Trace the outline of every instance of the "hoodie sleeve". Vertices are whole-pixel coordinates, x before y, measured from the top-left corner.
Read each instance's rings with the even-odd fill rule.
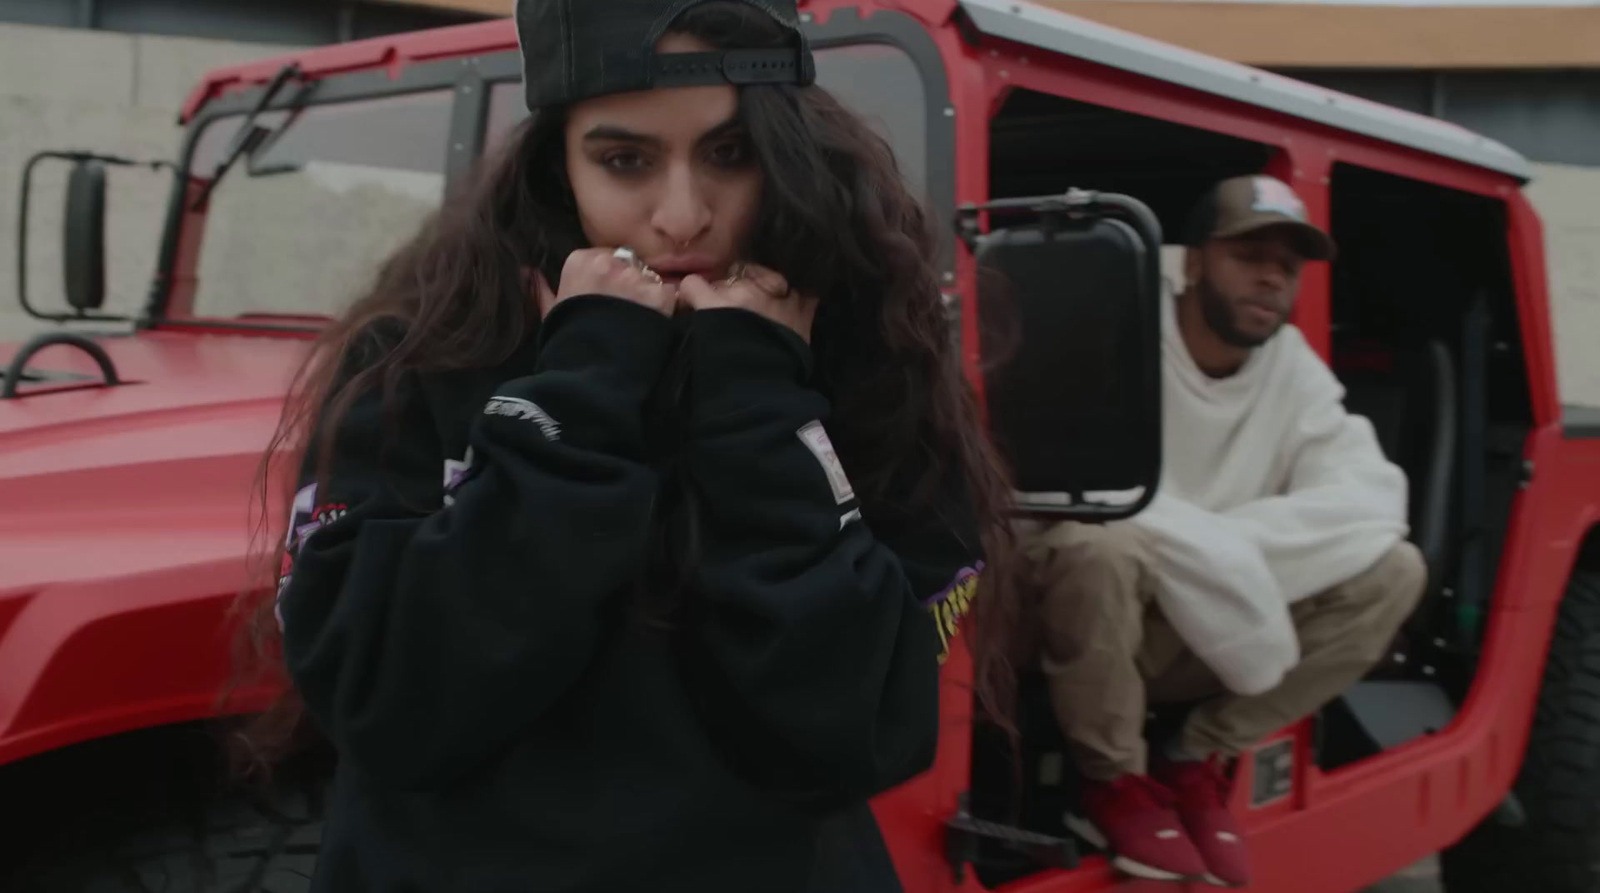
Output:
[[[474,419],[466,458],[445,456],[422,384],[412,375],[387,403],[376,393],[362,395],[336,429],[330,470],[320,486],[311,459],[297,500],[278,598],[286,663],[310,713],[348,761],[382,783],[404,788],[431,788],[469,771],[512,741],[572,684],[590,660],[599,630],[601,605],[633,579],[648,535],[656,481],[642,459],[641,405],[663,367],[674,339],[670,321],[652,310],[614,298],[590,297],[565,301],[550,315],[534,374],[503,383]]]
[[[1259,548],[1290,603],[1326,590],[1375,563],[1407,534],[1407,481],[1403,471],[1385,457],[1368,420],[1348,413],[1342,404],[1344,390],[1323,362],[1304,346],[1296,367],[1299,412],[1280,447],[1290,456],[1286,486],[1280,494],[1243,504],[1223,514],[1233,527]]]
[[[1232,692],[1255,695],[1275,687],[1300,657],[1297,637],[1286,602],[1260,548],[1222,515],[1201,508],[1168,492],[1158,492],[1148,508],[1126,521],[1147,533],[1155,560],[1151,570],[1157,580],[1156,596],[1159,607],[1191,650],[1205,662]]]
[[[874,795],[930,767],[937,742],[939,666],[946,639],[970,600],[978,564],[968,509],[956,498],[902,529],[876,534],[863,519],[847,473],[835,455],[826,431],[829,402],[809,386],[810,348],[791,332],[748,311],[727,309],[696,312],[687,342],[692,362],[687,467],[700,502],[705,541],[692,579],[690,668],[704,720],[733,767],[760,785],[803,804],[827,808]]]

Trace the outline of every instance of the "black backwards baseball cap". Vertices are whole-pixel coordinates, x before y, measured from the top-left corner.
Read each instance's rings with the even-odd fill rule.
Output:
[[[657,54],[655,47],[670,25],[688,10],[713,0],[517,0],[515,15],[522,55],[526,100],[529,110],[606,95],[668,87],[764,84],[810,85],[815,79],[814,63],[808,43],[800,30],[796,0],[720,0],[744,5],[767,15],[794,38],[792,47],[735,49],[696,53]]]

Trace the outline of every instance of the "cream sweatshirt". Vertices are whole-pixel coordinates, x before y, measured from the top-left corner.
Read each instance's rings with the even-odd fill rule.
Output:
[[[1195,364],[1178,329],[1174,299],[1163,300],[1163,472],[1157,498],[1130,522],[1149,531],[1155,548],[1158,603],[1182,638],[1231,690],[1248,695],[1274,688],[1300,655],[1288,608],[1292,603],[1335,586],[1370,567],[1407,535],[1407,483],[1403,471],[1384,457],[1369,421],[1344,411],[1342,386],[1296,328],[1288,325],[1252,355],[1238,373],[1223,379],[1211,379]]]

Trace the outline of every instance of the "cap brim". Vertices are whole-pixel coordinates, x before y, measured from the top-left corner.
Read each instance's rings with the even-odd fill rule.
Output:
[[[1213,233],[1213,238],[1235,238],[1272,229],[1276,229],[1291,235],[1300,253],[1307,259],[1320,261],[1333,259],[1337,248],[1330,236],[1318,227],[1287,216],[1272,214],[1262,214],[1248,217]]]

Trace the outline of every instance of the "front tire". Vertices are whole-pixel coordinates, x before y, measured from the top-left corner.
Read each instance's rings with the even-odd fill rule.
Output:
[[[1600,893],[1600,572],[1575,571],[1559,609],[1524,762],[1514,788],[1526,821],[1514,828],[1492,815],[1441,857],[1442,876],[1448,893],[1500,893],[1514,889],[1545,893]]]
[[[0,801],[27,825],[8,841],[6,858],[0,860],[0,890],[33,893],[307,893],[321,843],[323,775],[306,773],[303,766],[295,766],[268,789],[231,784],[214,741],[202,728],[180,727],[145,731],[46,754],[7,768],[0,786]]]

